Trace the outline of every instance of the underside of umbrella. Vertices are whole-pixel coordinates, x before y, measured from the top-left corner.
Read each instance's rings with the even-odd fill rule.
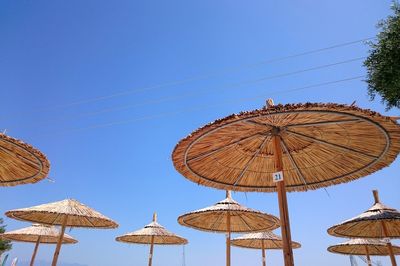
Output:
[[[400,128],[396,121],[372,111],[346,105],[331,104],[307,103],[270,106],[266,108],[232,115],[215,121],[195,131],[178,143],[173,152],[172,157],[175,168],[188,179],[196,183],[225,190],[256,191],[272,192],[277,190],[272,174],[277,171],[274,167],[274,136],[279,136],[283,152],[282,157],[286,191],[303,191],[348,182],[370,174],[388,165],[394,161],[400,150]]]
[[[14,186],[24,184],[35,183],[47,177],[50,167],[50,163],[44,154],[30,145],[14,138],[8,136],[0,132],[0,186]]]

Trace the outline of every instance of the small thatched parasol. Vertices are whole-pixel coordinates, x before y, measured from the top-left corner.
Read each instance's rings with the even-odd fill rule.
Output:
[[[22,184],[35,183],[47,177],[50,168],[50,164],[45,155],[30,145],[1,133],[0,134],[0,186],[14,186]]]
[[[265,249],[283,249],[283,243],[282,238],[275,234],[271,231],[265,231],[263,232],[251,233],[240,236],[232,240],[231,242],[233,246],[255,249],[261,249],[262,253],[262,266],[266,266],[266,260]],[[296,249],[302,247],[299,243],[292,241],[292,248]]]
[[[334,253],[349,255],[366,255],[368,264],[370,266],[372,265],[371,261],[370,256],[386,256],[390,254],[389,249],[387,245],[387,241],[376,239],[371,239],[355,238],[340,244],[328,247],[328,251]],[[400,247],[396,246],[392,246],[394,254],[400,254]]]
[[[116,241],[128,243],[145,244],[150,244],[149,264],[147,265],[151,266],[152,264],[154,245],[184,245],[189,242],[184,238],[179,236],[172,233],[167,230],[157,222],[157,215],[158,214],[154,213],[152,222],[141,229],[118,237],[117,236]]]
[[[34,261],[38,250],[39,244],[56,244],[58,241],[60,233],[54,226],[45,225],[41,224],[33,224],[29,227],[20,229],[6,232],[0,235],[0,238],[20,242],[26,242],[35,243],[34,251],[31,259],[30,266],[34,266]],[[74,244],[79,242],[67,234],[65,234],[62,241],[62,244]]]
[[[400,211],[382,204],[379,199],[378,190],[373,191],[375,201],[374,205],[366,211],[360,215],[351,219],[345,221],[328,229],[328,233],[331,235],[341,237],[351,237],[374,238],[400,238]],[[394,255],[392,245],[389,240],[387,243],[390,257],[393,265],[397,265]]]
[[[106,229],[109,228],[114,228],[118,227],[118,224],[107,217],[83,204],[73,199],[67,199],[62,201],[40,205],[28,208],[19,209],[8,211],[5,213],[8,217],[23,221],[27,221],[51,225],[61,225],[61,230],[54,255],[52,266],[56,266],[61,246],[62,241],[66,227],[79,227],[102,228]]]
[[[172,158],[175,168],[188,179],[196,183],[221,189],[243,191],[278,192],[284,249],[285,266],[294,266],[293,254],[290,246],[291,240],[289,216],[286,191],[304,191],[352,181],[375,172],[393,162],[400,151],[400,127],[395,120],[372,111],[361,109],[353,105],[325,104],[317,103],[274,105],[271,99],[263,109],[234,114],[211,123],[195,131],[179,142],[173,151]]]
[[[248,208],[241,205],[239,203],[232,199],[230,191],[227,191],[226,199],[223,200],[210,207],[208,207],[185,214],[178,218],[178,222],[182,225],[196,229],[210,232],[227,233],[226,248],[227,246],[226,254],[227,258],[226,260],[227,266],[230,266],[230,246],[231,232],[241,233],[246,232],[272,230],[279,227],[279,219],[275,216]]]

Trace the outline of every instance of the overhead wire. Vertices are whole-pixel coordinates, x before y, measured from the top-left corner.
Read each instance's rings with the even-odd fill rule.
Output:
[[[185,109],[149,115],[144,116],[131,119],[123,120],[112,122],[97,124],[86,127],[75,128],[65,129],[59,131],[43,132],[39,135],[44,135],[55,134],[59,133],[63,134],[82,131],[88,130],[108,127],[118,125],[155,119],[165,117],[172,116],[184,113],[193,112],[220,106],[233,103],[240,102],[252,101],[261,98],[266,98],[272,95],[277,94],[281,94],[313,88],[325,86],[340,83],[354,80],[358,80],[365,77],[365,75],[359,75],[351,77],[332,81],[331,81],[309,85],[300,87],[283,90],[279,90],[258,95],[250,97],[244,97],[222,101],[216,104],[201,105]]]
[[[154,104],[158,104],[171,101],[185,99],[189,98],[193,96],[198,96],[208,92],[210,90],[219,90],[234,89],[253,84],[264,82],[270,80],[299,74],[318,70],[349,63],[359,61],[364,59],[367,57],[357,57],[346,60],[327,64],[321,65],[314,67],[302,69],[294,71],[277,74],[250,80],[234,83],[228,84],[221,87],[221,86],[209,88],[202,88],[199,90],[183,93],[178,94],[140,102],[138,103],[123,105],[116,106],[95,111],[82,113],[77,115],[69,116],[61,118],[61,120],[71,120],[80,118],[93,116],[111,112],[125,110],[137,107],[141,107]],[[45,121],[48,123],[55,121],[60,122],[60,116],[55,119],[50,121]]]
[[[216,77],[230,73],[234,73],[244,69],[248,69],[282,61],[299,57],[309,55],[343,47],[363,42],[374,39],[376,37],[369,37],[367,38],[359,39],[354,41],[346,42],[325,47],[304,52],[294,54],[261,61],[251,64],[244,64],[237,67],[233,67],[207,74],[195,76],[188,78],[175,81],[167,82],[154,85],[146,86],[139,88],[131,89],[114,93],[101,96],[94,97],[88,98],[65,104],[56,105],[45,108],[41,110],[65,108],[83,104],[86,104],[128,95],[131,94],[135,94],[147,91],[151,91],[165,87],[180,85],[190,82],[203,80],[212,78]]]

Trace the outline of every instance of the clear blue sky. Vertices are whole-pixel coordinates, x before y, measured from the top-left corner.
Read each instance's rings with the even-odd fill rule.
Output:
[[[224,265],[225,235],[204,233],[179,226],[176,219],[180,214],[213,204],[224,197],[224,192],[196,185],[186,180],[174,170],[170,156],[177,141],[205,123],[232,113],[262,107],[266,98],[273,97],[276,103],[307,102],[327,102],[352,103],[355,99],[359,106],[386,113],[379,101],[369,102],[366,85],[361,79],[301,90],[287,91],[310,85],[348,78],[366,74],[361,60],[317,70],[252,83],[248,81],[366,56],[369,48],[361,43],[268,64],[257,64],[263,61],[375,36],[377,22],[389,14],[390,0],[317,1],[311,0],[289,1],[174,1],[105,1],[101,0],[69,1],[24,1],[2,0],[0,4],[0,129],[6,129],[9,135],[20,138],[41,149],[51,161],[51,177],[55,183],[44,180],[37,184],[1,189],[0,212],[74,197],[119,222],[120,226],[117,230],[74,229],[69,233],[81,241],[77,245],[62,247],[60,262],[90,266],[120,265],[147,265],[148,247],[116,243],[115,236],[141,227],[150,222],[153,211],[158,211],[160,223],[172,231],[188,238],[190,243],[186,248],[186,266]],[[293,239],[302,243],[303,247],[295,252],[296,266],[319,265],[330,266],[349,265],[348,257],[327,253],[327,246],[343,240],[327,236],[326,230],[329,226],[358,214],[368,208],[373,202],[371,190],[377,187],[385,204],[400,208],[399,179],[399,159],[390,167],[355,182],[328,188],[329,195],[323,190],[289,194],[289,205]],[[276,194],[234,193],[234,197],[242,204],[278,215]],[[182,247],[156,247],[154,265],[171,266],[182,265]],[[233,248],[233,265],[260,265],[260,252]],[[28,260],[34,246],[27,244],[15,244],[10,256]],[[281,252],[267,252],[270,265],[282,265]],[[38,259],[49,262],[54,247],[40,248]],[[6,219],[9,229],[16,229],[29,224]],[[149,87],[176,81],[186,81],[159,87]],[[399,110],[392,110],[386,115],[399,115]],[[387,266],[389,260],[381,259]],[[109,95],[116,97],[97,98]],[[209,77],[190,80],[195,77]],[[234,85],[243,82],[243,86]]]

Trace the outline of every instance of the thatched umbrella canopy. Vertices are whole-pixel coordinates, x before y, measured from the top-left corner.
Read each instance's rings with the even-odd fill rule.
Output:
[[[393,208],[386,206],[380,202],[378,192],[379,191],[375,190],[373,191],[375,202],[372,207],[360,215],[345,221],[328,229],[328,233],[331,235],[341,237],[351,237],[374,238],[400,238],[400,212]],[[396,265],[394,254],[390,241],[387,243],[389,252],[393,265]]]
[[[26,242],[35,243],[34,251],[31,259],[30,266],[34,266],[34,261],[38,250],[39,244],[56,244],[58,241],[60,233],[54,226],[45,225],[41,224],[32,224],[31,226],[13,231],[9,231],[2,234],[0,236],[1,239],[5,239],[13,241],[22,242]],[[79,242],[67,234],[65,234],[62,241],[62,244],[74,244]]]
[[[133,232],[117,237],[116,241],[128,243],[143,244],[149,244],[150,246],[149,262],[149,266],[153,265],[152,264],[154,245],[184,245],[188,243],[187,239],[179,236],[171,232],[170,232],[157,222],[157,215],[158,214],[154,213],[152,222],[143,228]]]
[[[389,249],[387,245],[387,241],[376,239],[372,239],[354,238],[356,239],[351,239],[343,243],[335,245],[328,247],[329,252],[347,255],[363,255],[367,257],[368,265],[372,265],[371,262],[370,256],[388,256],[390,253]],[[396,246],[393,246],[393,250],[394,254],[399,255],[400,253],[400,247]]]
[[[63,239],[66,227],[78,227],[101,228],[105,229],[118,227],[118,224],[109,218],[81,203],[73,199],[67,199],[65,200],[36,206],[8,211],[5,213],[9,218],[13,218],[19,220],[51,225],[61,225],[61,230],[54,255],[52,266],[56,266],[61,246],[62,239]]]
[[[0,186],[14,186],[22,184],[35,183],[47,177],[50,166],[49,162],[44,154],[30,145],[14,138],[8,136],[0,132]]]
[[[289,216],[287,204],[286,191],[304,191],[352,181],[375,172],[393,162],[400,151],[400,128],[395,119],[383,116],[375,112],[348,105],[312,103],[300,104],[274,105],[270,99],[265,108],[231,115],[206,125],[195,131],[179,142],[173,151],[172,158],[175,168],[188,179],[199,184],[227,190],[271,192],[277,191],[278,195],[282,225],[282,234],[285,245],[284,250],[286,266],[294,264],[290,243],[291,242]]]
[[[231,232],[241,233],[246,232],[272,230],[279,227],[279,219],[272,215],[248,208],[241,205],[239,203],[232,199],[230,191],[227,191],[226,199],[223,200],[211,206],[182,215],[178,219],[178,221],[181,225],[204,231],[222,233],[227,233],[227,239],[226,243],[227,249],[227,266],[230,266],[230,244]]]
[[[282,238],[275,234],[271,231],[265,231],[263,232],[251,233],[243,235],[233,239],[231,242],[233,246],[241,247],[243,248],[260,249],[262,252],[262,266],[266,266],[266,260],[265,249],[283,249],[283,243]],[[292,248],[296,249],[302,247],[299,243],[292,241]]]

